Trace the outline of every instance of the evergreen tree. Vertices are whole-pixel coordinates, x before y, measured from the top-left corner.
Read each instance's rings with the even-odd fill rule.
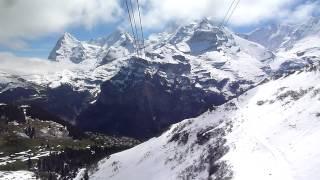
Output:
[[[86,169],[84,173],[84,177],[83,175],[84,180],[89,180],[88,170]]]
[[[50,171],[49,174],[48,180],[49,178],[49,180],[53,180],[53,175]]]
[[[27,164],[29,171],[32,167],[32,162],[30,156],[28,158]]]

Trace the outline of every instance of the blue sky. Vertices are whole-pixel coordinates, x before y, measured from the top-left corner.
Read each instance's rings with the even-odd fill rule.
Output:
[[[20,57],[33,57],[46,58],[60,36],[65,32],[69,32],[80,40],[89,40],[95,38],[106,36],[119,27],[128,28],[127,15],[125,9],[123,9],[123,0],[89,0],[57,0],[53,1],[49,0],[18,0],[14,1],[4,0],[0,2],[0,52],[8,52]],[[319,13],[318,8],[320,8],[319,2],[312,0],[241,0],[239,6],[234,13],[229,23],[230,28],[237,32],[248,32],[256,27],[265,25],[271,22],[280,22],[284,21],[291,22],[298,21],[303,21],[312,15]],[[217,0],[152,0],[140,0],[142,11],[142,18],[147,35],[153,32],[158,32],[165,28],[165,25],[174,22],[185,22],[209,16],[216,18],[218,20],[224,16],[232,0],[226,0],[222,2]]]
[[[67,28],[62,32],[53,33],[48,35],[31,40],[27,40],[28,46],[27,48],[19,49],[13,49],[9,47],[4,46],[0,44],[0,51],[7,52],[11,52],[15,54],[16,56],[25,57],[32,57],[47,58],[50,52],[54,47],[57,41],[63,34],[63,32],[68,32],[70,33],[78,39],[84,41],[89,40],[94,38],[103,37],[108,35],[114,31],[118,26],[121,23],[117,22],[113,22],[113,23],[104,24],[100,24],[95,26],[90,29],[87,29],[81,26],[79,27],[75,27]]]

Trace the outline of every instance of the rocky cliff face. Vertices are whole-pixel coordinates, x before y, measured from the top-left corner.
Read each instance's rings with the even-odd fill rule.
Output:
[[[71,123],[76,124],[75,120],[83,109],[86,109],[89,103],[92,99],[92,97],[88,91],[77,91],[73,89],[71,85],[65,84],[55,88],[44,88],[46,87],[39,88],[35,88],[38,86],[24,87],[18,87],[4,91],[0,94],[0,102],[8,104],[25,105],[35,105],[39,106],[57,116]]]
[[[186,118],[193,117],[198,115],[205,111],[213,105],[219,105],[225,102],[226,98],[222,94],[215,92],[207,92],[200,87],[196,87],[196,81],[184,76],[190,73],[191,69],[190,64],[181,62],[177,64],[163,64],[150,62],[137,58],[130,59],[130,66],[122,68],[118,74],[101,85],[101,92],[96,103],[83,112],[78,119],[78,123],[82,128],[90,130],[98,130],[113,134],[120,134],[145,139],[153,136],[164,130],[171,124]],[[222,88],[223,84],[212,80],[212,85]]]
[[[183,119],[197,116],[213,106],[223,104],[228,100],[243,93],[268,77],[269,67],[265,62],[273,58],[273,54],[257,44],[247,41],[226,30],[219,29],[205,19],[204,21],[180,27],[174,32],[153,42],[148,42],[146,57],[140,58],[134,56],[126,60],[126,64],[110,79],[101,84],[101,91],[97,98],[97,101],[81,114],[77,121],[79,126],[85,129],[99,131],[112,134],[119,134],[144,139],[149,138],[163,131],[173,123],[178,122]]]

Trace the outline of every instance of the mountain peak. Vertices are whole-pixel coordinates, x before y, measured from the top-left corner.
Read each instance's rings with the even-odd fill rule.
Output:
[[[132,42],[133,40],[132,36],[126,31],[123,29],[119,28],[107,36],[95,39],[92,39],[88,42],[91,44],[97,45],[100,46],[108,46],[108,47],[112,46],[118,42]]]
[[[62,37],[69,37],[73,38],[73,36],[68,32],[64,32]]]
[[[233,44],[233,38],[232,34],[228,31],[224,29],[219,28],[214,21],[208,18],[204,18],[203,20],[197,21],[192,22],[192,23],[181,26],[173,33],[169,40],[169,42],[177,47],[181,51],[186,53],[190,53],[194,55],[199,55],[204,52],[216,50],[225,45],[229,44]]]
[[[121,41],[132,41],[133,39],[129,33],[122,29],[117,29],[117,30],[110,35],[109,35],[107,39],[108,39],[108,42],[110,45],[115,43],[115,42],[120,40]]]
[[[217,25],[208,17],[203,18],[201,21],[200,20],[198,24],[199,28],[204,29],[210,29],[215,26]]]
[[[61,43],[76,43],[80,41],[74,37],[74,36],[67,32],[65,32],[60,39],[61,41]]]
[[[56,57],[67,52],[71,51],[72,48],[82,43],[73,36],[70,33],[66,32],[60,37],[60,38],[51,52],[48,58],[49,59],[54,61],[58,61]]]

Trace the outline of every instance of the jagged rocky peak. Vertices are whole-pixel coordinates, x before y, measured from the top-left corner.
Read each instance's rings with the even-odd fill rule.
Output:
[[[125,30],[118,28],[120,29],[118,29],[106,37],[99,38],[90,40],[89,43],[101,46],[106,46],[108,47],[118,45],[116,46],[122,45],[126,44],[124,43],[131,44],[133,43],[133,39],[131,35],[127,32]]]
[[[127,46],[132,44],[133,42],[134,41],[132,36],[127,32],[121,29],[119,29],[113,33],[108,37],[108,41],[110,45],[116,45]],[[116,44],[119,43],[121,44]]]
[[[205,18],[204,18],[198,22],[198,27],[201,29],[210,29],[214,27],[217,27],[217,23],[215,21],[211,20],[212,19],[207,17]]]
[[[75,46],[80,44],[80,41],[72,35],[70,33],[66,32],[59,38],[59,39],[55,47],[57,48],[61,48],[63,46]]]
[[[55,61],[69,63],[73,63],[77,64],[81,63],[86,60],[92,61],[91,65],[92,64],[96,64],[95,63],[103,58],[100,56],[104,56],[104,51],[103,53],[102,47],[83,41],[80,41],[73,36],[69,33],[65,32],[63,35],[58,41],[56,45],[49,55],[49,59]]]
[[[218,47],[227,46],[231,47],[234,43],[234,39],[232,34],[228,30],[221,28],[219,28],[215,22],[207,18],[200,21],[196,21],[189,24],[178,27],[176,31],[172,35],[169,39],[169,42],[177,47],[177,49],[185,53],[189,53],[193,55],[198,55],[208,51],[214,51],[218,49]]]
[[[69,33],[67,32],[65,32],[57,42],[55,46],[51,52],[48,58],[49,59],[55,61],[61,61],[65,60],[68,56],[72,55],[72,48],[79,46],[82,43]]]
[[[63,43],[68,44],[72,44],[77,43],[80,41],[78,40],[74,37],[74,36],[67,32],[66,31],[60,39],[62,42]]]
[[[133,39],[126,31],[119,29],[113,33],[106,37],[95,39],[88,41],[79,41],[69,33],[65,33],[58,41],[55,47],[50,54],[49,57],[50,60],[61,62],[75,63],[76,64],[83,63],[96,65],[97,64],[106,64],[104,63],[118,58],[126,56],[133,52]]]
[[[111,62],[117,59],[122,59],[129,56],[134,52],[134,40],[132,36],[127,32],[121,29],[118,29],[107,37],[105,38],[98,39],[94,41],[92,41],[92,43],[97,44],[97,43],[106,48],[106,53],[100,64],[101,65]]]

